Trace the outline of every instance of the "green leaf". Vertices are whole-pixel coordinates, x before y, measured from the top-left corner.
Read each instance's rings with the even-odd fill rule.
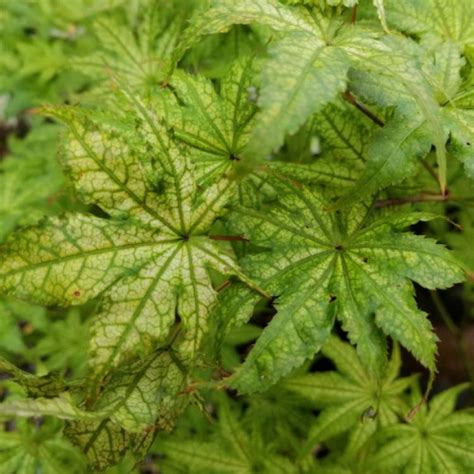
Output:
[[[231,379],[232,385],[244,392],[262,390],[313,355],[327,339],[337,315],[352,342],[357,344],[359,354],[371,370],[378,371],[383,365],[385,348],[382,333],[389,335],[407,348],[430,370],[434,370],[435,338],[425,314],[416,307],[412,280],[427,288],[446,287],[463,280],[463,274],[456,260],[446,249],[432,241],[400,230],[418,219],[426,219],[430,216],[389,213],[374,213],[364,206],[353,206],[350,210],[331,214],[324,210],[328,205],[317,193],[282,180],[279,204],[263,211],[237,207],[233,213],[233,229],[248,238],[253,245],[270,250],[251,254],[242,261],[243,266],[261,286],[276,297],[274,306],[279,311],[264,331],[242,366]],[[232,292],[230,302],[222,303],[247,307],[249,295]]]
[[[170,429],[173,425],[175,420],[184,408],[187,402],[187,397],[182,394],[186,378],[176,360],[176,356],[164,352],[155,354],[143,361],[138,361],[118,369],[108,381],[107,386],[95,407],[96,410],[103,411],[113,409],[110,419],[130,433],[137,433],[156,425],[164,429]]]
[[[474,6],[470,0],[428,0],[400,2],[396,0],[385,0],[385,5],[388,22],[400,29],[409,33],[428,37],[433,36],[454,41],[461,46],[468,46],[474,44],[474,26],[470,20],[474,13]]]
[[[340,22],[327,19],[315,10],[311,12],[301,9],[294,9],[283,6],[274,1],[264,0],[253,2],[245,0],[229,3],[219,1],[215,2],[208,11],[197,19],[183,40],[183,50],[190,45],[200,35],[225,31],[233,24],[260,23],[285,34],[269,49],[270,57],[263,66],[262,87],[258,103],[261,108],[256,125],[245,153],[254,163],[264,159],[283,144],[286,134],[295,133],[311,114],[336,98],[337,94],[344,91],[352,56],[358,56],[360,49],[365,49],[373,36],[372,32],[347,26]]]
[[[347,57],[343,50],[337,47],[328,47],[321,38],[306,32],[294,32],[278,42],[269,50],[270,58],[263,67],[262,80],[263,85],[258,103],[262,110],[250,143],[246,152],[247,156],[265,158],[274,149],[282,144],[287,133],[294,134],[310,115],[323,107],[346,88],[346,76],[349,66]]]
[[[47,474],[61,474],[68,472],[75,474],[81,474],[85,472],[85,463],[81,453],[62,437],[57,425],[46,422],[41,427],[35,426],[23,420],[17,424],[17,432],[0,432],[0,470],[5,473],[26,474],[33,474],[41,471]]]
[[[176,138],[187,145],[192,152],[191,157],[195,164],[200,183],[206,183],[231,173],[239,177],[237,199],[242,204],[259,206],[264,199],[272,197],[275,193],[272,181],[272,174],[283,174],[302,182],[320,183],[333,187],[346,186],[354,181],[353,164],[335,163],[331,160],[320,160],[315,163],[299,165],[277,161],[267,162],[265,166],[251,171],[245,176],[240,176],[241,170],[249,167],[248,160],[244,154],[250,138],[251,132],[255,127],[256,104],[248,97],[255,87],[255,65],[253,61],[246,58],[233,64],[228,73],[218,81],[210,81],[201,77],[177,71],[169,81],[174,93],[157,96],[157,109],[162,109],[163,118]]]
[[[170,22],[166,20],[168,6],[159,11],[144,3],[140,10],[141,14],[137,22],[133,27],[118,20],[105,18],[96,20],[93,29],[97,39],[95,51],[84,56],[73,57],[70,61],[70,66],[93,79],[95,84],[93,94],[99,96],[110,95],[110,80],[114,81],[118,80],[126,81],[129,87],[143,94],[148,93],[163,82],[169,69],[172,54],[178,42],[182,28],[183,20],[181,16]]]
[[[58,127],[50,125],[36,126],[23,140],[12,138],[8,141],[9,153],[0,164],[0,243],[4,240],[9,232],[13,231],[17,225],[26,225],[36,223],[43,215],[51,213],[56,208],[53,204],[53,195],[59,191],[63,183],[63,178],[56,162],[49,158],[53,155],[58,134]]]
[[[350,455],[350,450],[357,450],[373,431],[374,427],[368,429],[369,420],[374,419],[376,426],[388,426],[396,422],[399,415],[404,414],[405,404],[401,397],[403,393],[413,381],[411,377],[397,379],[400,368],[400,356],[398,346],[394,350],[389,364],[381,379],[368,371],[364,368],[364,362],[350,345],[342,342],[333,335],[322,348],[323,354],[333,360],[338,371],[332,371],[309,374],[297,377],[291,378],[283,383],[284,387],[311,400],[321,412],[311,428],[306,445],[308,450],[317,444],[347,431],[352,431],[354,435],[363,425],[369,432],[360,440],[352,440],[353,446],[347,446],[348,451],[345,455]]]
[[[23,417],[31,417],[52,416],[56,418],[67,420],[79,419],[80,420],[92,420],[105,417],[109,413],[89,413],[76,407],[69,394],[67,393],[55,398],[41,398],[21,400],[9,401],[5,402],[0,405],[0,414],[3,418],[16,416]]]
[[[149,134],[141,143],[99,116],[94,120],[73,109],[50,109],[49,113],[54,114],[69,124],[71,132],[64,150],[64,164],[75,187],[84,202],[98,204],[112,219],[76,214],[46,220],[42,225],[28,229],[16,235],[2,250],[3,261],[0,273],[0,288],[9,294],[47,304],[69,305],[83,303],[101,295],[99,313],[92,322],[91,367],[94,373],[102,375],[121,361],[138,353],[146,354],[165,341],[177,313],[181,319],[183,341],[181,350],[193,359],[207,326],[207,316],[217,298],[208,272],[209,267],[224,274],[236,274],[245,280],[227,244],[209,239],[208,234],[210,227],[235,189],[224,179],[198,193],[192,167],[184,153],[158,130],[141,104],[136,111],[136,120],[143,121],[142,129]],[[147,138],[154,151],[152,155],[146,148]]]
[[[384,32],[390,33],[388,28],[385,10],[384,1],[385,0],[373,0],[373,3],[377,10],[377,14],[384,30],[386,31]]]
[[[18,368],[13,364],[4,358],[0,356],[0,373],[8,375],[26,390],[29,396],[38,397],[44,396],[47,397],[52,397],[56,396],[63,391],[65,387],[65,383],[61,378],[54,375],[50,376],[44,376],[40,377],[24,371]],[[2,405],[0,405],[0,411],[1,409]]]
[[[274,0],[238,0],[231,2],[223,0],[213,0],[210,7],[207,11],[196,16],[190,27],[185,31],[180,45],[175,52],[175,59],[179,60],[187,49],[193,46],[198,40],[200,36],[226,32],[235,24],[250,24],[256,22],[268,26],[277,31],[292,32],[305,31],[310,33],[315,30],[308,14],[301,10],[289,8]]]
[[[128,433],[108,419],[100,421],[72,421],[67,423],[64,433],[71,443],[83,451],[87,459],[89,469],[93,472],[101,472],[111,466],[115,466],[124,458],[127,453],[131,453],[138,457],[143,457],[149,449],[154,439],[155,435],[154,431],[147,431],[139,433]]]
[[[109,419],[129,432],[137,432],[145,430],[156,423],[163,427],[170,427],[185,404],[187,398],[179,395],[184,387],[185,377],[181,368],[177,366],[172,356],[165,352],[159,352],[143,361],[138,361],[124,366],[114,371],[98,401],[91,411],[78,407],[69,393],[65,393],[53,398],[45,398],[23,399],[3,402],[0,406],[0,415],[4,417],[13,416],[31,417],[50,416],[66,420],[93,421]]]
[[[169,472],[210,473],[214,474],[225,473],[249,473],[258,472],[297,473],[297,469],[289,460],[277,454],[272,445],[264,445],[259,437],[254,437],[256,433],[248,431],[243,423],[245,418],[235,411],[231,409],[227,402],[220,402],[218,413],[218,426],[211,437],[199,438],[195,436],[193,440],[176,437],[160,440],[158,444],[160,453],[164,454],[163,466],[169,467]]]
[[[360,58],[365,67],[352,73],[350,87],[363,100],[384,107],[392,107],[396,108],[392,118],[375,136],[369,150],[367,167],[352,191],[341,200],[339,206],[346,205],[352,199],[361,198],[391,184],[397,184],[414,172],[417,158],[422,160],[429,150],[431,143],[435,145],[439,171],[439,180],[442,190],[446,185],[446,145],[447,133],[442,119],[440,106],[436,100],[436,92],[431,84],[431,79],[424,74],[419,64],[424,52],[419,46],[412,42],[393,37],[389,37],[372,49],[368,49]]]
[[[371,459],[369,464],[372,469],[396,469],[400,472],[406,473],[413,472],[436,472],[440,469],[446,472],[468,472],[474,468],[474,458],[471,447],[474,440],[474,418],[471,412],[465,411],[453,412],[456,399],[460,392],[466,389],[466,384],[445,391],[433,398],[428,409],[424,408],[407,424],[388,427],[381,432],[380,449]]]
[[[367,149],[367,164],[355,185],[343,198],[338,201],[338,206],[346,205],[364,196],[373,195],[380,189],[391,185],[400,183],[406,177],[412,175],[431,148],[431,135],[427,129],[425,121],[419,117],[409,118],[395,115],[385,127],[374,134],[373,139]]]
[[[197,166],[197,171],[207,180],[226,174],[242,159],[242,152],[247,144],[250,133],[255,124],[256,104],[249,99],[249,91],[254,86],[255,67],[252,61],[248,59],[235,62],[224,77],[219,80],[219,93],[212,82],[205,78],[188,74],[177,70],[169,81],[174,93],[167,94],[164,98],[157,97],[164,102],[164,120],[172,129],[176,138],[185,143],[193,150],[192,157]]]

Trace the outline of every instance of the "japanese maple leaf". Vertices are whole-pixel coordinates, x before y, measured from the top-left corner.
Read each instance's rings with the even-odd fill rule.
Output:
[[[404,227],[432,216],[418,213],[371,212],[368,206],[360,204],[342,212],[326,212],[329,205],[318,193],[288,180],[280,180],[280,203],[260,211],[238,207],[232,211],[232,228],[249,239],[254,249],[252,254],[242,260],[243,267],[264,288],[276,297],[274,306],[279,311],[263,332],[241,368],[232,377],[231,382],[242,391],[260,390],[272,383],[316,352],[329,336],[336,317],[341,321],[352,342],[357,344],[359,354],[371,370],[378,372],[383,368],[386,353],[384,335],[390,336],[411,351],[413,355],[432,371],[435,366],[436,339],[426,315],[416,307],[412,280],[426,288],[445,288],[463,280],[463,272],[450,252],[432,240],[401,231]],[[222,321],[238,324],[247,319],[257,298],[252,292],[230,287],[226,293],[228,298],[220,307]]]
[[[63,148],[63,165],[83,203],[98,205],[110,218],[97,217],[91,214],[71,213],[61,217],[48,218],[40,224],[17,233],[1,248],[0,291],[42,304],[67,306],[84,303],[100,295],[100,306],[93,322],[90,348],[92,372],[99,374],[135,354],[146,354],[165,341],[172,326],[180,320],[182,353],[194,358],[207,325],[207,316],[217,299],[209,273],[209,268],[224,274],[234,274],[245,280],[227,243],[209,239],[209,229],[233,193],[234,187],[224,179],[205,188],[197,187],[189,160],[158,126],[141,103],[135,102],[136,109],[127,112],[139,125],[137,134],[129,122],[114,125],[103,115],[66,108],[44,110],[68,123],[70,130],[69,137]]]
[[[283,383],[284,387],[313,401],[315,405],[321,412],[311,427],[306,445],[308,454],[316,444],[346,432],[351,432],[344,456],[349,457],[365,443],[378,428],[396,423],[401,415],[406,415],[408,408],[402,397],[403,392],[413,383],[413,377],[398,378],[401,364],[399,347],[395,345],[389,362],[381,378],[368,371],[358,357],[355,350],[350,344],[341,341],[335,336],[331,336],[322,348],[322,353],[333,361],[338,371],[311,373],[291,378]]]
[[[171,472],[182,472],[222,474],[248,474],[256,472],[294,473],[298,472],[297,468],[287,459],[277,453],[272,443],[266,443],[258,429],[251,429],[243,423],[243,416],[231,409],[228,403],[221,403],[218,412],[218,424],[212,437],[207,433],[193,433],[192,441],[189,437],[183,438],[174,437],[161,439],[158,443],[159,450],[165,455],[162,463],[164,468],[168,467]]]
[[[410,473],[414,472],[427,473],[441,472],[446,473],[458,473],[471,472],[474,468],[474,454],[472,448],[474,441],[474,414],[469,411],[455,411],[456,400],[460,393],[467,388],[467,383],[445,391],[433,398],[428,406],[423,405],[418,413],[407,424],[397,424],[387,427],[381,432],[379,442],[380,448],[367,464],[376,473],[381,469],[388,472]]]
[[[416,71],[406,65],[405,71],[400,71],[400,81],[390,81],[389,63],[386,57],[380,56],[378,65],[374,62],[363,72],[353,73],[353,88],[365,102],[371,102],[383,107],[395,107],[397,112],[375,133],[367,151],[367,165],[354,186],[340,202],[348,205],[356,199],[360,199],[388,185],[397,184],[414,173],[431,148],[430,128],[429,121],[435,121],[440,130],[440,136],[451,138],[448,147],[450,154],[463,162],[466,173],[470,178],[474,178],[474,104],[472,89],[473,73],[471,68],[469,79],[462,79],[461,71],[466,65],[466,61],[459,46],[455,42],[436,40],[421,47],[413,42],[407,49],[407,55],[421,64],[418,68],[429,87],[420,92],[417,100],[412,92]],[[435,102],[430,107],[430,114],[425,110],[431,101]],[[400,42],[400,48],[405,47]]]
[[[80,451],[76,449],[66,440],[62,438],[60,427],[56,421],[51,419],[39,426],[25,420],[18,420],[16,424],[16,431],[12,432],[0,431],[0,471],[6,473],[29,474],[40,472],[51,474],[60,474],[67,472],[74,474],[84,473],[85,463]]]
[[[248,169],[244,151],[256,125],[257,101],[258,89],[257,66],[251,58],[244,58],[234,63],[226,74],[218,80],[214,81],[182,71],[176,71],[170,80],[171,89],[156,97],[157,101],[157,108],[176,139],[185,144],[192,151],[191,155],[201,182],[206,182],[232,173],[240,177],[237,200],[248,205],[257,205],[262,199],[275,193],[267,172],[269,170],[290,176],[301,181],[322,184],[339,188],[352,184],[355,178],[352,164],[347,164],[328,159],[321,159],[311,164],[298,164],[280,161],[270,161],[258,169]]]

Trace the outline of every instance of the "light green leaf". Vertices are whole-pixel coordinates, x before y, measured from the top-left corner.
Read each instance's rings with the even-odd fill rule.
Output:
[[[131,453],[139,457],[143,457],[150,448],[156,433],[152,430],[139,433],[128,433],[108,419],[100,421],[71,421],[67,423],[64,432],[65,436],[70,440],[72,444],[82,450],[88,461],[88,469],[94,472],[103,472],[106,468],[118,464],[124,457],[127,453]]]
[[[375,6],[377,10],[377,14],[382,25],[382,26],[386,33],[390,33],[387,23],[386,15],[385,11],[384,0],[373,0],[374,6]]]
[[[359,57],[365,66],[352,72],[350,88],[365,101],[385,107],[395,107],[396,111],[393,118],[396,127],[385,126],[379,133],[368,161],[368,169],[352,196],[365,195],[363,182],[371,175],[376,175],[371,180],[378,189],[400,181],[412,173],[414,156],[425,157],[428,141],[435,145],[439,171],[439,181],[442,189],[446,188],[446,144],[447,134],[441,115],[441,109],[436,100],[436,92],[423,72],[419,64],[423,51],[416,43],[391,36],[378,43],[374,48],[365,50]],[[381,154],[380,147],[394,147],[397,143],[402,145],[400,149],[390,149],[388,155],[393,154],[393,164]],[[394,177],[388,169],[396,172]]]
[[[364,360],[357,356],[356,351],[349,344],[342,342],[335,336],[331,336],[323,347],[323,354],[333,360],[339,372],[332,371],[308,374],[288,379],[282,386],[312,401],[321,412],[311,428],[306,446],[309,451],[316,443],[324,441],[347,431],[351,431],[353,436],[346,456],[351,450],[356,452],[364,443],[374,430],[374,426],[369,427],[369,420],[375,420],[375,426],[387,426],[397,421],[398,416],[403,414],[404,405],[401,396],[412,382],[413,378],[405,378],[394,381],[393,377],[398,375],[399,367],[399,350],[394,349],[387,371],[380,378],[363,368]],[[360,435],[362,439],[356,439]]]
[[[59,377],[50,375],[41,377],[33,375],[18,368],[0,355],[0,373],[11,376],[13,380],[23,387],[27,391],[28,395],[36,397],[44,396],[47,397],[52,397],[56,396],[64,390],[65,386],[65,382]]]
[[[239,178],[237,197],[239,203],[258,207],[263,200],[273,197],[275,192],[272,182],[272,174],[285,175],[301,182],[319,183],[332,187],[348,186],[353,183],[355,174],[353,164],[337,163],[330,159],[319,160],[315,163],[298,165],[277,161],[267,162],[264,167],[252,170],[245,176],[240,176],[241,170],[249,167],[248,160],[244,152],[247,147],[252,131],[255,127],[256,104],[250,100],[249,93],[255,86],[255,64],[248,59],[235,62],[226,76],[219,80],[217,86],[207,79],[177,71],[170,80],[174,93],[157,97],[157,109],[162,110],[163,117],[177,139],[186,144],[192,152],[191,157],[195,164],[200,183],[206,183],[232,172]]]
[[[64,420],[87,421],[95,421],[109,419],[129,432],[140,432],[156,424],[168,428],[172,425],[177,415],[185,405],[187,400],[185,396],[178,396],[184,387],[185,379],[182,368],[178,367],[172,356],[166,352],[159,352],[142,361],[138,361],[121,367],[113,373],[98,401],[91,410],[86,410],[77,406],[69,393],[63,393],[53,398],[37,398],[8,401],[0,404],[0,416],[7,417],[17,416],[28,417],[53,416]]]
[[[41,427],[36,426],[23,420],[18,420],[16,432],[0,432],[0,469],[1,473],[32,474],[39,472],[47,474],[62,474],[66,472],[73,474],[82,474],[86,471],[85,461],[80,452],[61,436],[61,430],[58,430],[58,426],[47,422],[43,423]]]
[[[259,98],[259,105],[263,110],[258,120],[246,152],[247,156],[265,158],[275,148],[282,144],[287,133],[295,133],[311,113],[318,111],[345,89],[347,72],[349,67],[348,58],[342,49],[325,45],[323,40],[313,34],[298,32],[287,36],[275,44],[269,51],[270,57],[263,69],[261,94]]]
[[[67,420],[91,420],[103,418],[108,414],[107,412],[101,413],[89,413],[76,407],[69,394],[67,393],[55,398],[41,398],[21,400],[9,401],[0,404],[0,414],[3,418],[16,416],[27,417],[31,417],[52,416],[56,418]]]
[[[423,160],[431,147],[431,135],[424,120],[419,117],[411,118],[395,115],[385,127],[374,134],[373,139],[367,149],[367,164],[360,177],[353,187],[343,198],[338,201],[338,206],[347,205],[357,199],[374,194],[376,191],[389,185],[397,184],[416,170],[419,165],[419,160]]]
[[[474,27],[471,20],[474,14],[474,8],[473,3],[469,0],[434,0],[410,1],[402,2],[395,0],[385,0],[385,5],[388,22],[400,29],[408,33],[431,37],[435,35],[443,39],[448,39],[456,42],[461,46],[468,46],[474,44]]]
[[[301,10],[286,7],[275,0],[237,0],[230,2],[223,0],[213,0],[210,7],[207,11],[196,16],[192,24],[184,34],[180,45],[175,52],[175,59],[179,60],[187,49],[193,46],[201,36],[206,35],[226,32],[235,24],[250,24],[256,22],[268,26],[277,31],[283,31],[287,32],[296,31],[314,32],[314,27],[308,14]]]
[[[410,423],[385,428],[381,433],[380,448],[370,460],[370,467],[375,470],[382,469],[396,469],[400,472],[406,473],[417,472],[470,472],[474,467],[474,458],[471,447],[474,440],[474,416],[468,411],[460,411],[453,413],[456,397],[467,387],[462,385],[450,389],[436,396],[429,404],[429,408],[420,410]]]
[[[111,377],[104,392],[94,410],[103,411],[111,410],[110,419],[130,433],[140,432],[156,425],[162,428],[170,429],[173,425],[176,418],[180,414],[187,402],[187,397],[182,393],[186,379],[185,375],[176,363],[171,354],[165,352],[155,354],[144,361],[139,361],[120,368]]]
[[[18,234],[2,250],[2,265],[0,271],[0,287],[3,292],[47,304],[69,305],[83,303],[101,295],[99,314],[92,321],[91,367],[98,376],[135,354],[147,354],[164,342],[177,314],[181,317],[182,335],[181,351],[193,360],[207,326],[207,315],[217,300],[209,274],[210,267],[224,274],[237,274],[246,279],[239,269],[228,243],[208,239],[209,229],[233,194],[235,187],[224,179],[198,192],[192,166],[182,150],[166,137],[166,132],[155,124],[141,102],[135,104],[136,121],[142,121],[142,141],[106,117],[89,112],[90,117],[72,109],[47,109],[49,113],[67,122],[71,130],[69,140],[65,146],[63,160],[74,185],[85,202],[98,204],[112,219],[105,219],[87,215],[71,214],[63,218],[54,218]]]
[[[453,257],[447,250],[430,240],[402,232],[398,228],[408,225],[419,217],[406,214],[392,215],[374,214],[361,204],[341,213],[331,214],[324,210],[329,206],[317,193],[281,180],[280,204],[263,211],[239,208],[233,212],[233,230],[243,235],[260,248],[271,250],[252,254],[243,260],[243,266],[263,288],[274,295],[277,314],[265,329],[243,365],[231,379],[234,386],[243,391],[262,390],[314,354],[325,341],[331,330],[335,314],[340,319],[352,342],[357,344],[359,353],[371,370],[379,371],[383,364],[385,348],[382,333],[389,335],[406,347],[430,370],[434,370],[435,338],[425,314],[416,307],[412,280],[427,288],[446,287],[463,280],[463,273]],[[229,304],[247,305],[248,294],[241,298],[234,291]]]
[[[178,21],[165,28],[154,21],[157,14],[150,11],[145,16],[147,21],[143,21],[137,28],[140,36],[136,38],[131,28],[111,19],[102,19],[97,21],[94,26],[94,32],[98,39],[97,50],[91,54],[83,57],[77,57],[70,60],[70,66],[94,79],[96,86],[92,94],[110,95],[110,80],[126,80],[128,85],[135,90],[150,91],[158,86],[165,78],[169,67],[171,55],[178,41],[181,28]]]

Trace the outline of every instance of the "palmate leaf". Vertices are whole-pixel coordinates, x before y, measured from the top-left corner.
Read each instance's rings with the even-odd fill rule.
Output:
[[[62,474],[66,472],[73,474],[83,474],[85,470],[85,463],[81,453],[62,437],[57,423],[45,422],[41,427],[35,426],[24,420],[18,420],[16,432],[0,432],[0,469],[1,473],[30,474],[35,474],[39,472],[46,474]]]
[[[445,128],[449,131],[451,140],[450,149],[455,157],[463,162],[466,174],[474,180],[474,102],[473,97],[474,91],[470,79],[463,81],[461,71],[466,64],[466,60],[462,57],[459,46],[450,40],[435,45],[428,52],[429,60],[426,66],[426,73],[435,90],[439,103],[442,104],[441,115]],[[471,66],[469,66],[470,77],[474,74]]]
[[[260,211],[242,208],[235,209],[232,214],[234,230],[244,235],[253,244],[265,250],[245,257],[241,264],[260,285],[276,297],[275,306],[278,312],[259,338],[243,365],[229,381],[242,392],[262,390],[314,354],[327,340],[336,317],[341,321],[352,342],[357,344],[358,352],[371,371],[380,372],[383,368],[385,357],[384,333],[408,348],[429,370],[434,371],[435,338],[425,314],[417,308],[413,295],[414,289],[410,279],[427,288],[445,288],[463,280],[463,273],[455,259],[446,249],[429,239],[402,232],[404,227],[432,216],[424,214],[386,213],[373,214],[365,205],[357,205],[343,212],[329,213],[325,210],[328,205],[316,192],[282,179],[279,205]],[[227,300],[222,301],[222,318],[233,317],[240,322],[251,316],[247,311],[255,300],[254,294],[230,287]]]
[[[273,446],[269,444],[265,445],[259,434],[245,429],[242,423],[242,417],[239,418],[237,413],[231,409],[227,402],[221,402],[218,413],[218,424],[211,438],[199,439],[196,435],[193,440],[176,437],[166,438],[158,441],[159,452],[165,455],[162,465],[163,473],[216,474],[226,473],[239,474],[250,474],[256,472],[295,473],[300,471],[288,460],[274,452]]]
[[[283,383],[284,387],[313,401],[316,407],[322,410],[310,430],[306,444],[308,451],[317,444],[345,432],[351,432],[345,455],[350,456],[360,448],[377,427],[388,426],[398,421],[399,416],[405,415],[408,409],[401,396],[413,381],[412,377],[398,378],[401,363],[399,347],[395,346],[390,360],[381,379],[368,372],[354,350],[350,345],[339,340],[336,336],[331,336],[322,348],[322,353],[335,363],[337,370],[303,375],[298,377],[291,378]]]
[[[385,73],[379,69],[385,60],[382,56],[374,67],[369,63],[367,70],[373,72],[355,73],[353,86],[366,100],[373,101],[382,106],[397,106],[396,112],[383,128],[376,133],[367,153],[367,166],[354,188],[339,202],[347,204],[352,200],[365,196],[391,184],[396,184],[411,175],[435,142],[433,135],[438,128],[440,137],[447,137],[451,134],[450,150],[455,150],[454,155],[464,162],[468,174],[472,176],[472,144],[474,140],[474,124],[473,105],[466,99],[472,88],[467,84],[462,84],[460,72],[465,63],[458,46],[451,41],[435,43],[432,48],[420,48],[413,44],[404,62],[403,67],[406,71],[400,70],[400,81],[390,82],[388,75],[393,73]],[[415,60],[423,64],[423,68],[413,66]],[[380,83],[380,74],[386,75],[386,82]],[[423,100],[415,100],[415,89]],[[391,61],[387,67],[393,67],[394,57],[390,55]],[[445,144],[436,144],[438,149]]]
[[[340,100],[329,105],[315,115],[315,130],[321,140],[321,153],[323,157],[327,156],[333,161],[349,162],[352,169],[356,169],[359,175],[368,158],[368,148],[371,142],[373,133],[376,132],[376,126],[366,117],[345,101]]]
[[[153,88],[159,87],[160,83],[164,81],[168,70],[173,50],[177,44],[185,20],[185,15],[177,15],[170,20],[169,5],[159,9],[151,2],[146,2],[139,10],[139,17],[134,25],[127,25],[117,19],[98,19],[94,24],[94,33],[97,38],[97,50],[85,56],[73,57],[70,61],[70,66],[93,79],[95,84],[94,94],[110,95],[109,79],[116,78],[127,82],[129,87],[143,94],[149,93]]]
[[[432,144],[435,144],[439,170],[439,180],[442,187],[446,185],[446,148],[445,143],[448,135],[441,112],[441,106],[437,99],[437,92],[433,86],[431,78],[423,71],[421,65],[426,51],[415,43],[405,39],[390,37],[379,43],[383,46],[368,53],[364,69],[354,70],[351,74],[350,88],[365,102],[372,103],[384,108],[394,108],[395,112],[386,122],[385,126],[375,133],[367,152],[367,165],[355,186],[338,204],[347,205],[352,200],[360,199],[390,185],[397,184],[412,174],[430,150]]]
[[[98,204],[112,218],[106,219],[84,214],[69,214],[64,217],[48,219],[41,224],[17,234],[3,247],[0,274],[0,287],[3,292],[44,304],[65,306],[83,303],[101,295],[99,313],[92,322],[91,371],[101,376],[111,367],[137,353],[148,353],[165,340],[177,314],[181,320],[182,351],[193,360],[207,325],[207,315],[217,299],[208,271],[210,267],[224,274],[238,275],[245,280],[225,242],[212,241],[207,235],[210,227],[235,189],[225,180],[198,191],[188,159],[149,118],[145,109],[137,111],[136,120],[144,122],[141,127],[144,134],[150,133],[149,144],[153,153],[132,134],[127,134],[124,128],[106,124],[106,119],[89,117],[73,109],[48,109],[49,113],[67,122],[70,128],[69,139],[64,148],[64,165],[79,195],[84,202]],[[150,155],[155,161],[152,165]]]
[[[474,415],[467,411],[454,411],[456,400],[461,391],[467,388],[466,384],[449,389],[434,397],[429,404],[429,408],[422,406],[420,412],[407,424],[398,424],[387,427],[382,431],[379,442],[381,447],[371,459],[368,466],[376,472],[383,468],[384,472],[416,473],[442,473],[447,472],[458,473],[471,472],[474,467],[474,455],[472,451],[472,446],[474,442]]]
[[[108,381],[105,389],[91,411],[85,413],[93,416],[80,416],[68,418],[65,431],[66,436],[83,451],[87,458],[90,468],[101,471],[105,468],[117,464],[127,453],[131,453],[139,459],[144,457],[157,433],[172,428],[177,417],[181,414],[190,398],[184,393],[185,376],[175,355],[167,352],[159,352],[142,361],[137,361],[126,365],[115,371]]]
[[[370,31],[325,18],[315,10],[310,13],[304,9],[286,7],[276,1],[268,0],[251,1],[241,0],[232,3],[216,0],[205,14],[199,16],[187,32],[182,42],[182,48],[178,50],[178,55],[193,44],[200,35],[216,33],[226,31],[234,24],[258,23],[283,33],[283,38],[277,41],[270,49],[270,56],[263,66],[262,83],[258,104],[261,108],[256,124],[245,152],[252,160],[263,159],[282,144],[286,134],[296,132],[309,116],[331,101],[346,88],[347,72],[359,50],[363,50],[378,36]]]
[[[425,0],[417,1],[411,0],[404,2],[400,2],[396,0],[385,0],[385,5],[388,22],[401,30],[411,34],[430,37],[435,36],[447,40],[452,40],[462,47],[474,44],[474,27],[471,20],[474,14],[474,8],[473,3],[469,0]]]
[[[200,177],[199,182],[205,183],[229,174],[242,175],[238,183],[238,201],[247,205],[258,205],[261,200],[275,193],[272,185],[271,174],[276,172],[304,182],[316,183],[339,188],[346,187],[354,182],[355,176],[353,163],[337,162],[329,159],[319,160],[313,164],[295,164],[278,161],[267,162],[263,168],[246,170],[246,160],[244,152],[255,124],[256,105],[250,96],[255,87],[255,65],[253,60],[246,58],[234,63],[227,74],[218,81],[218,91],[212,82],[204,78],[179,71],[175,72],[170,81],[173,92],[157,98],[157,109],[162,111],[163,118],[174,134],[175,138],[186,144],[192,151],[191,157],[196,166],[196,172]]]
[[[252,89],[256,89],[254,62],[250,59],[242,60],[234,63],[226,75],[219,80],[219,90],[217,91],[213,83],[205,78],[180,71],[176,71],[170,80],[173,93],[169,93],[162,99],[164,107],[163,114],[164,120],[173,131],[176,138],[194,150],[192,157],[197,166],[197,171],[203,174],[203,180],[228,173],[242,157],[242,153],[247,143],[252,129],[255,125],[256,103],[249,98]]]
[[[89,468],[102,470],[106,467],[116,464],[129,451],[139,456],[146,452],[158,431],[171,429],[176,419],[182,412],[189,400],[184,391],[187,378],[176,355],[166,351],[159,351],[143,360],[138,360],[121,366],[110,375],[102,392],[91,406],[79,405],[69,393],[64,393],[58,396],[44,390],[38,392],[36,383],[32,395],[49,393],[50,397],[8,400],[0,405],[0,418],[52,416],[66,421],[65,436],[83,451],[89,462]],[[33,375],[25,381],[22,377],[19,381],[29,389]]]

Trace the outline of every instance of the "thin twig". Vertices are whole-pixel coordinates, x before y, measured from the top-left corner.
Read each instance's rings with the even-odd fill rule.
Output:
[[[353,105],[371,120],[380,127],[384,127],[385,123],[382,119],[377,116],[371,111],[363,104],[359,102],[355,96],[349,91],[343,92],[343,98],[347,101]]]
[[[209,239],[219,241],[242,241],[247,242],[249,241],[246,237],[242,236],[234,236],[214,235],[209,235]]]
[[[212,240],[222,240],[228,242],[247,242],[250,240],[248,239],[242,235],[211,235],[208,237]]]
[[[375,204],[375,208],[380,208],[401,205],[412,203],[421,203],[425,202],[438,203],[443,203],[451,201],[466,201],[471,199],[463,197],[457,197],[453,196],[448,193],[444,195],[440,194],[422,194],[414,196],[410,196],[398,198],[378,200]]]
[[[231,285],[232,284],[231,280],[226,280],[216,288],[216,292],[218,293],[225,289],[227,287]]]

